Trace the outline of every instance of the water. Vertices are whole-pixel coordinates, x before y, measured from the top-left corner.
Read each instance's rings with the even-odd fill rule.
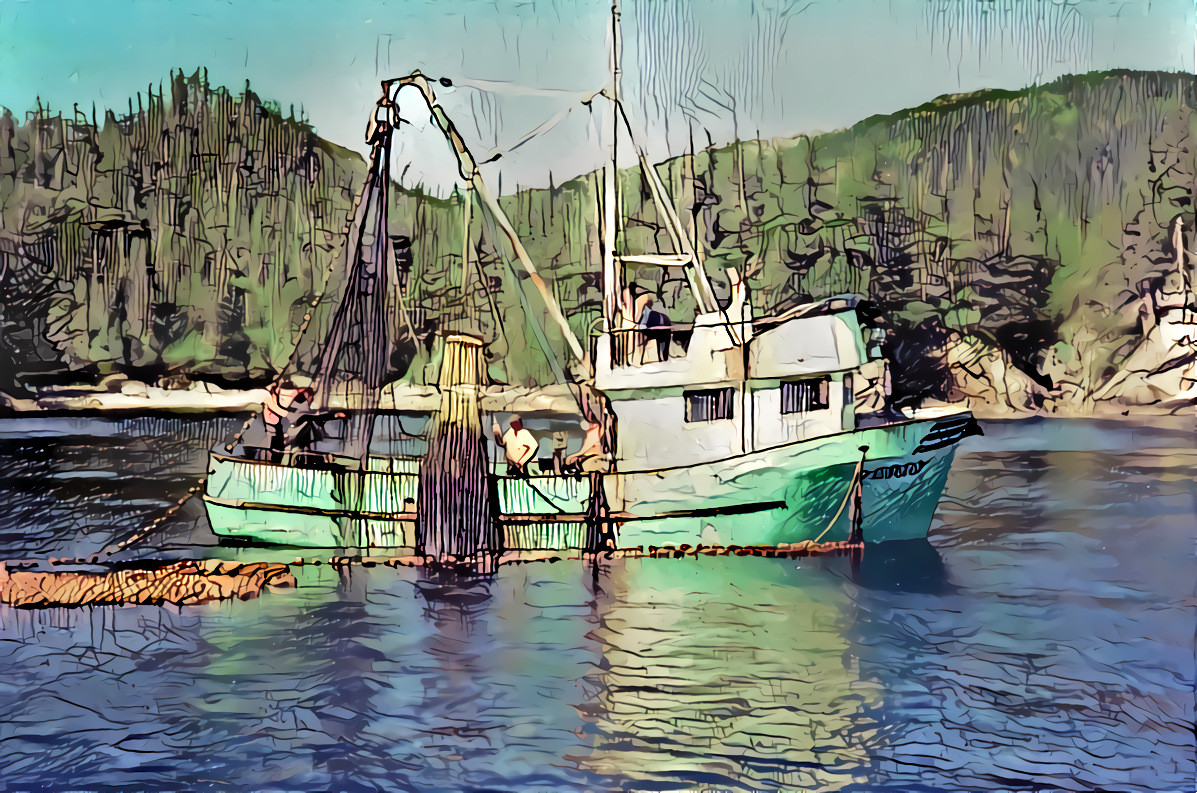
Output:
[[[1194,542],[1197,538],[1192,421],[1156,420],[1148,426],[1086,422],[991,424],[961,451],[928,541],[868,550],[862,559],[697,558],[507,565],[491,580],[443,580],[411,567],[297,568],[299,588],[251,600],[182,608],[131,607],[30,611],[0,608],[0,778],[4,789],[506,790],[1053,790],[1194,791]],[[0,424],[0,543],[7,558],[87,553],[137,529],[198,480],[203,449],[237,420],[130,422],[55,420]],[[202,515],[185,509],[159,543],[183,550],[203,536]]]

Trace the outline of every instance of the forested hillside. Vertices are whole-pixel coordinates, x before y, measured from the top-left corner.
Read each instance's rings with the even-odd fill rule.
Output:
[[[1177,217],[1193,231],[1195,77],[1153,73],[1103,73],[1073,77],[1025,90],[940,98],[917,109],[862,121],[846,131],[706,149],[659,166],[687,223],[696,223],[708,271],[721,290],[723,265],[734,265],[747,275],[758,315],[774,313],[809,299],[845,292],[866,293],[887,320],[897,399],[985,397],[1016,410],[1055,402],[1082,411],[1098,396],[1135,386],[1118,368],[1140,349],[1162,292],[1190,294],[1169,233]],[[316,305],[309,332],[318,337],[336,293],[343,231],[365,168],[359,156],[320,139],[307,124],[246,90],[238,95],[177,73],[168,88],[136,98],[125,114],[97,118],[45,109],[0,120],[0,391],[20,390],[34,383],[116,373],[142,379],[207,377],[229,385],[262,381],[286,363],[305,315]],[[492,377],[507,382],[549,382],[553,376],[528,314],[544,313],[536,293],[521,296],[516,273],[496,251],[478,210],[471,213],[471,263],[462,268],[462,203],[394,191],[392,226],[415,328],[425,340],[450,323],[470,322],[491,341]],[[523,191],[502,200],[534,260],[551,281],[579,337],[592,334],[600,304],[594,174],[545,190]],[[622,178],[627,250],[667,246],[642,180],[634,169]],[[676,322],[689,319],[688,293],[675,274],[644,270],[638,277]],[[548,327],[553,357],[568,365],[563,340]],[[423,380],[428,368],[417,363],[407,377]]]

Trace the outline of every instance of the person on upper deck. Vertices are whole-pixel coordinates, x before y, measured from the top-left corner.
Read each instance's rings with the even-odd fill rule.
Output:
[[[665,361],[668,357],[671,333],[670,332],[671,321],[666,315],[654,309],[654,299],[650,294],[644,303],[638,319],[637,326],[643,336],[645,350],[650,342],[654,342],[656,347],[658,361]],[[642,350],[641,363],[644,363]]]

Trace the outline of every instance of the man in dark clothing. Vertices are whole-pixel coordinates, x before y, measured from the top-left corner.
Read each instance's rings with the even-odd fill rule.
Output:
[[[646,348],[648,342],[655,342],[659,361],[665,361],[668,356],[670,341],[670,330],[671,322],[667,316],[653,309],[654,302],[651,296],[645,304],[637,325],[644,335]]]

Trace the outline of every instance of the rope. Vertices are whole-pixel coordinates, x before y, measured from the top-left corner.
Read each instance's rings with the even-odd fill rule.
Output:
[[[530,477],[524,479],[524,480],[532,490],[548,503],[551,507],[555,509],[560,513],[564,513],[565,511],[563,507],[555,502],[539,488],[532,484]]]
[[[569,385],[564,370],[549,344],[546,332],[538,320],[520,280],[510,259],[502,254],[498,241],[493,218],[489,212],[483,215],[488,236],[493,247],[506,267],[508,273],[515,285],[520,302],[538,343],[540,344],[555,378],[560,383]],[[582,410],[581,403],[575,396],[575,401]],[[501,318],[496,317],[497,321],[501,322]],[[571,398],[574,393],[570,390]]]
[[[203,491],[207,479],[206,475],[198,484],[190,488],[184,496],[171,505],[147,526],[122,540],[107,545],[98,552],[89,560],[76,560],[81,562],[86,561],[102,562],[108,560],[115,554],[157,532],[167,521],[175,516],[186,502]]]
[[[502,315],[498,308],[489,285],[479,257],[475,256],[471,257],[477,276],[487,300],[493,320],[500,336],[503,340],[505,346],[509,346],[508,338],[506,334]]]
[[[842,500],[840,506],[835,515],[822,533],[812,541],[817,544],[833,527],[841,516],[856,488],[858,484],[858,480],[862,472],[865,459],[863,453],[861,459],[856,465],[849,487]]]
[[[572,104],[530,131],[520,138],[513,144],[505,148],[495,147],[485,153],[480,161],[481,164],[487,164],[495,161],[521,147],[533,139],[547,133],[553,129],[576,108]]]

